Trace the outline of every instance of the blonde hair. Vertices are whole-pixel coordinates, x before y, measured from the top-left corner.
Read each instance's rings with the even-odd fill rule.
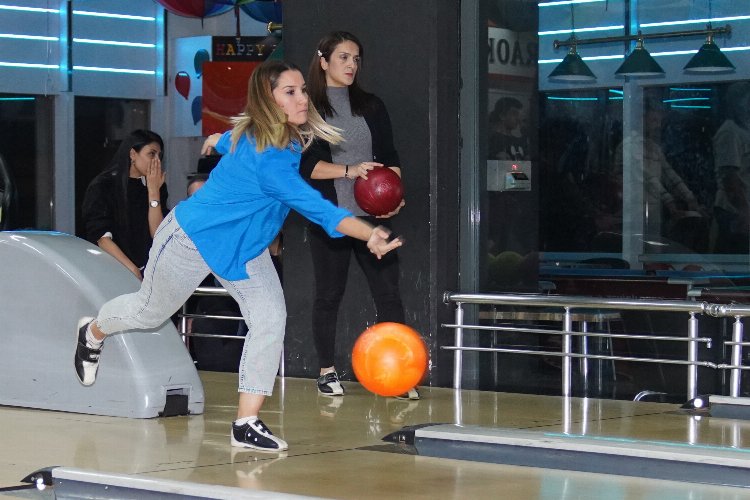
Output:
[[[308,106],[307,122],[299,126],[288,123],[286,113],[277,105],[273,96],[273,91],[277,86],[280,75],[286,71],[300,71],[294,64],[274,60],[264,62],[253,71],[248,83],[247,103],[241,115],[232,118],[233,128],[231,134],[231,150],[235,148],[243,134],[247,134],[248,138],[254,137],[256,141],[256,148],[259,152],[270,146],[282,149],[289,147],[293,141],[299,143],[303,150],[307,149],[314,139],[320,139],[333,144],[338,144],[343,140],[339,129],[326,123],[312,104]]]

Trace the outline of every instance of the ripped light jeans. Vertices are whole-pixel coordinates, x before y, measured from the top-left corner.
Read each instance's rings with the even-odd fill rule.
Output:
[[[95,322],[106,335],[131,330],[145,330],[157,328],[179,309],[211,271],[196,248],[193,242],[184,232],[174,217],[174,213],[170,212],[157,229],[143,276],[140,291],[119,296],[102,305]],[[260,255],[246,263],[246,268],[249,278],[230,282],[217,276],[220,283],[237,302],[248,328],[239,368],[239,392],[264,395],[271,395],[282,352],[286,320],[286,308],[281,285],[268,251],[266,250]]]

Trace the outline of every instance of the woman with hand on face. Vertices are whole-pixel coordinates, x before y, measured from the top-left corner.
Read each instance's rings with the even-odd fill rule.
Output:
[[[365,242],[369,251],[378,259],[402,244],[398,239],[388,242],[389,233],[358,218],[326,201],[299,176],[300,155],[315,137],[335,144],[341,140],[335,129],[325,123],[313,108],[308,109],[308,98],[302,74],[295,66],[278,61],[267,61],[257,67],[250,77],[246,107],[230,132],[209,136],[203,144],[202,154],[214,149],[223,155],[203,187],[178,205],[167,215],[157,230],[140,291],[117,297],[103,305],[96,318],[80,318],[74,368],[81,383],[88,386],[95,382],[102,345],[108,335],[130,330],[145,330],[159,326],[185,302],[208,274],[212,273],[238,304],[248,328],[239,367],[239,398],[237,418],[231,425],[230,442],[232,446],[275,452],[287,449],[287,443],[274,435],[258,417],[266,396],[271,395],[279,365],[285,331],[286,311],[282,288],[267,247],[278,234],[290,208],[322,226],[331,237],[349,236]]]
[[[365,178],[373,168],[390,168],[401,176],[399,157],[394,147],[390,119],[384,104],[378,97],[361,89],[357,79],[363,55],[362,44],[352,33],[338,31],[329,34],[320,40],[308,70],[308,88],[312,103],[327,123],[340,129],[344,141],[336,145],[319,139],[303,154],[300,172],[325,198],[357,215],[374,222],[376,218],[368,216],[356,203],[353,192],[354,181],[359,177]],[[350,259],[353,253],[368,282],[375,304],[378,322],[390,321],[404,323],[404,313],[399,290],[399,269],[397,256],[393,253],[380,260],[373,258],[361,243],[351,238],[332,239],[315,227],[311,227],[310,243],[315,277],[315,294],[312,329],[320,366],[320,376],[317,381],[320,394],[335,396],[343,395],[344,391],[334,365],[337,314],[345,289]],[[404,200],[395,211],[380,217],[385,220],[397,214],[404,205]],[[413,388],[405,397],[418,400],[420,394]]]
[[[94,178],[87,189],[82,207],[82,213],[86,238],[114,257],[141,280],[155,232],[167,212],[166,205],[168,194],[161,162],[164,148],[162,138],[150,130],[134,130],[123,140],[107,169]]]

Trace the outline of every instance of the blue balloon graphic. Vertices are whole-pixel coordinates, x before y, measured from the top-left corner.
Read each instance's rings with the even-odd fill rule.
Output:
[[[245,13],[257,21],[264,23],[272,22],[277,23],[282,23],[282,6],[281,1],[263,0],[257,0],[250,3],[242,4],[239,6]]]
[[[195,126],[202,118],[202,96],[196,96],[192,102],[191,108],[193,121]]]
[[[210,56],[207,50],[201,49],[195,52],[194,59],[194,67],[197,77],[200,78],[202,74],[203,70],[203,63],[209,61],[210,61]]]

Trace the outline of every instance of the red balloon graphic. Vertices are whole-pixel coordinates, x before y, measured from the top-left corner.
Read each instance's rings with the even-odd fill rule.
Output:
[[[176,75],[175,82],[175,86],[178,91],[187,101],[190,90],[190,78],[187,72],[181,71]]]
[[[228,11],[232,9],[237,0],[155,0],[172,13],[187,17],[203,18],[218,15]]]

